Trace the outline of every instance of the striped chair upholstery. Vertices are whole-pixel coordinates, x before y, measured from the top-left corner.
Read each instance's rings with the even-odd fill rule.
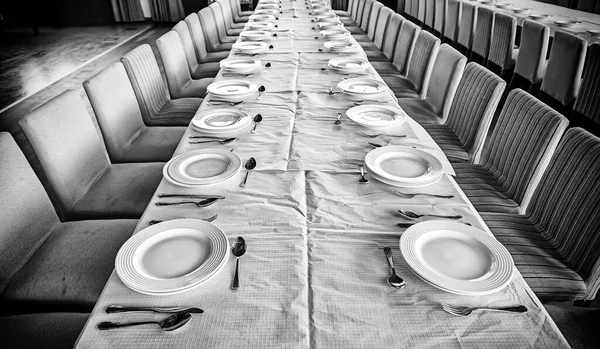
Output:
[[[553,43],[543,81],[540,90],[540,99],[557,110],[563,112],[568,110],[574,102],[581,82],[581,78],[587,49],[587,42],[583,39],[575,35],[561,31],[555,31],[554,36]]]
[[[384,76],[383,79],[395,94],[397,98],[425,98],[426,96],[433,67],[440,45],[440,40],[429,33],[425,31],[420,31],[418,35],[408,63],[406,78],[398,76]]]
[[[224,20],[228,35],[239,35],[239,31],[236,34],[235,30],[240,30],[244,29],[246,23],[236,23],[233,18],[231,6],[228,0],[218,0],[216,1],[221,8],[222,14]]]
[[[413,0],[405,0],[404,3],[404,9],[402,15],[406,18],[410,20],[412,20],[416,17],[412,11],[413,3],[412,5]],[[401,12],[399,11],[398,11],[399,13]]]
[[[478,162],[493,116],[506,86],[505,82],[495,74],[474,62],[470,62],[466,66],[450,108],[446,122],[442,125],[422,125],[445,153],[450,162]]]
[[[368,30],[368,26],[373,6],[376,1],[374,0],[364,0],[363,12],[359,14],[360,20],[358,24],[365,34],[366,34]],[[360,6],[359,9],[360,11]]]
[[[431,32],[433,31],[435,12],[435,0],[426,0],[424,1],[425,5],[425,19],[424,24],[426,29]]]
[[[348,2],[347,9],[345,10],[341,9],[337,9],[334,11],[337,16],[342,17],[351,17],[354,10],[355,10],[354,5],[355,7],[355,3],[359,0],[349,0]]]
[[[198,79],[210,77],[210,78],[214,78],[220,70],[220,64],[217,62],[213,62],[199,63],[196,55],[196,51],[194,45],[188,26],[185,21],[180,21],[171,29],[178,34],[183,46],[189,72],[192,79]]]
[[[425,25],[426,7],[426,2],[422,0],[418,0],[416,5],[417,11],[417,24],[421,26]],[[415,2],[414,0],[413,3]]]
[[[434,24],[433,28],[434,30],[434,34],[438,37],[443,37],[445,23],[447,14],[448,4],[448,0],[435,0],[435,9]]]
[[[364,1],[360,0],[354,0],[354,1],[351,5],[350,16],[347,18],[340,18],[340,19],[345,26],[359,26],[359,15],[358,17],[359,12],[358,11],[362,8],[364,11]]]
[[[448,0],[447,7],[446,17],[443,36],[446,42],[453,44],[455,43],[457,39],[458,29],[461,19],[463,2],[459,0]]]
[[[364,6],[364,13],[362,14],[361,21],[359,26],[360,32],[353,33],[353,37],[360,43],[373,44],[372,40],[379,12],[383,5],[375,0],[366,0]]]
[[[218,34],[219,42],[222,43],[233,43],[237,41],[237,38],[241,30],[237,30],[237,34],[230,35],[227,30],[224,21],[220,5],[216,2],[212,2],[208,7],[212,13],[213,18],[216,25],[216,30]]]
[[[473,33],[475,32],[477,21],[477,6],[470,2],[463,2],[461,15],[459,23],[456,42],[456,46],[458,50],[462,53],[469,56],[472,48],[473,38]]]
[[[419,33],[421,29],[415,24],[409,21],[403,21],[400,28],[395,44],[395,51],[391,62],[373,62],[372,65],[378,72],[382,76],[387,77],[400,75],[401,77],[405,77],[407,68],[409,64],[411,55]]]
[[[171,30],[160,37],[156,40],[156,44],[163,63],[164,70],[167,80],[170,96],[175,99],[190,97],[201,97],[205,96],[207,92],[206,88],[214,80],[211,78],[206,78],[193,80],[189,72],[184,49],[178,34]]]
[[[394,51],[396,46],[396,42],[401,25],[406,19],[399,14],[395,13],[390,16],[387,27],[385,35],[385,39],[383,39],[382,47],[382,51],[390,63],[394,57]]]
[[[505,78],[513,71],[518,51],[514,49],[517,25],[517,21],[515,17],[498,12],[494,14],[494,23],[491,40],[487,65],[490,70]]]
[[[477,10],[476,25],[476,29],[473,34],[473,40],[471,54],[471,60],[484,65],[486,64],[488,58],[492,33],[494,25],[494,14],[493,10],[483,7],[479,7]]]
[[[382,7],[379,13],[374,29],[373,42],[368,44],[360,43],[363,48],[366,52],[368,59],[373,62],[379,61],[386,62],[390,62],[386,56],[381,49],[382,49],[385,34],[388,30],[388,23],[393,11],[386,7]],[[374,8],[371,13],[375,12]]]
[[[589,131],[600,136],[600,48],[600,44],[595,43],[588,47],[587,61],[583,73],[583,81],[571,115],[571,121],[578,125],[581,125]]]
[[[527,209],[531,196],[539,181],[540,174],[544,171],[553,152],[568,123],[567,119],[523,90],[517,89],[510,92],[489,140],[485,143],[479,164],[456,164],[457,182],[479,212],[513,213],[523,213]]]
[[[600,240],[597,235],[600,230],[600,152],[600,139],[581,128],[571,128],[566,132],[557,149],[533,196],[524,216],[518,216],[498,214],[481,214],[496,237],[511,253],[518,269],[539,298],[543,301],[593,300],[600,286]]]
[[[144,44],[131,51],[121,58],[121,61],[124,65],[132,85],[141,110],[144,123],[149,126],[187,126],[202,102],[202,98],[187,98],[171,99],[169,95],[167,87],[161,75],[158,64],[152,50],[148,44]]]
[[[211,62],[218,63],[220,60],[225,59],[229,56],[229,49],[224,49],[220,51],[208,52],[209,48],[206,43],[202,27],[198,16],[196,13],[192,13],[185,18],[184,20],[187,25],[192,38],[197,60],[200,63],[206,63]]]
[[[218,51],[228,51],[232,49],[232,45],[235,40],[223,43],[221,42],[214,16],[211,9],[206,7],[201,10],[198,13],[199,18],[201,26],[201,31],[204,36],[205,41],[207,45],[207,50],[211,52]]]
[[[516,88],[521,88],[529,91],[533,93],[537,91],[545,73],[547,52],[549,44],[549,27],[543,24],[530,20],[526,20],[522,22],[521,41],[513,76],[510,83],[511,89]]]
[[[447,119],[449,111],[464,70],[467,61],[466,57],[447,44],[442,44],[440,48],[433,66],[432,72],[425,99],[399,99],[398,102],[405,112],[412,118],[421,124],[443,124]]]

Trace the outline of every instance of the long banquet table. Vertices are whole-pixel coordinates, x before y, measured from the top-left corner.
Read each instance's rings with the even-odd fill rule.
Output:
[[[204,284],[180,294],[160,297],[143,295],[127,288],[113,272],[77,343],[79,348],[188,348],[260,348],[505,347],[568,347],[567,342],[517,270],[507,288],[489,296],[461,296],[439,290],[416,277],[408,268],[399,251],[398,242],[404,229],[395,225],[403,219],[394,213],[397,209],[406,208],[419,212],[463,215],[461,220],[489,232],[485,224],[452,178],[453,170],[443,153],[422,127],[411,120],[392,132],[408,137],[377,137],[376,142],[403,145],[431,152],[443,161],[445,176],[434,185],[418,190],[432,193],[454,195],[454,200],[419,196],[406,200],[394,193],[394,188],[372,179],[369,184],[359,184],[357,167],[372,148],[361,127],[344,117],[341,125],[333,125],[337,115],[357,103],[342,93],[329,94],[328,86],[334,86],[343,78],[337,71],[319,69],[337,54],[317,51],[324,41],[313,28],[314,24],[304,2],[284,0],[272,52],[255,56],[273,65],[265,71],[244,78],[265,86],[266,91],[260,100],[253,99],[235,107],[251,114],[261,113],[264,117],[255,134],[248,134],[229,144],[203,146],[232,150],[244,160],[252,156],[258,161],[257,169],[250,174],[246,188],[239,187],[244,171],[228,181],[200,188],[180,188],[163,179],[135,231],[145,229],[151,219],[203,218],[218,214],[215,224],[225,231],[231,243],[239,235],[246,239],[248,251],[240,260],[240,289],[234,292],[230,288],[235,264],[233,255],[221,272]],[[105,308],[110,305],[196,306],[205,310],[204,314],[194,314],[190,323],[175,332],[164,332],[155,325],[104,331],[97,330],[97,323],[104,321],[160,320],[166,316],[145,313],[125,314],[105,314]],[[227,197],[208,208],[155,206],[158,193],[218,194]],[[523,304],[530,310],[524,314],[476,312],[467,317],[456,317],[443,311],[439,304],[442,300],[451,304],[504,306]],[[407,286],[400,291],[391,287],[385,282],[390,272],[383,251],[384,246],[392,246],[397,273],[406,280]],[[189,127],[174,155],[202,147],[188,143],[188,137],[198,133]],[[378,103],[397,106],[395,98],[391,94],[378,98]],[[197,113],[221,108],[205,99]],[[381,79],[376,71],[371,69],[363,75],[353,74],[345,78],[360,76]],[[241,78],[220,73],[215,81]],[[360,48],[355,54],[365,56]]]

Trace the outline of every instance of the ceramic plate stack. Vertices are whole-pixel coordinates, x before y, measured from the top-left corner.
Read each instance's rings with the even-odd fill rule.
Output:
[[[208,92],[216,99],[234,102],[244,100],[258,91],[258,87],[256,83],[242,80],[221,80],[223,81],[214,82],[207,87]]]
[[[272,22],[266,21],[262,21],[264,22],[248,22],[245,27],[249,30],[254,31],[271,31],[274,29],[274,25]]]
[[[229,248],[227,238],[223,231],[211,223],[195,219],[178,219],[157,224],[144,229],[131,237],[120,249],[115,260],[115,269],[117,274],[126,286],[137,292],[150,295],[169,295],[184,292],[207,281],[218,273],[226,263],[229,255]]]
[[[228,58],[230,59],[221,60],[220,65],[221,69],[231,72],[239,74],[250,74],[261,67],[261,60],[257,59],[247,58]]]
[[[260,4],[257,6],[257,10],[267,10],[278,9],[279,7],[279,5],[277,4],[272,4],[262,3],[264,4]]]
[[[191,124],[193,129],[207,136],[216,137],[227,138],[240,136],[252,126],[252,119],[248,114],[240,110],[234,109],[220,109],[209,111],[196,116],[192,119]]]
[[[163,176],[170,182],[176,185],[184,187],[195,187],[214,184],[224,181],[234,176],[240,171],[242,163],[241,158],[228,150],[208,149],[200,149],[184,153],[170,160],[163,168]]]
[[[387,129],[401,125],[406,121],[407,116],[403,110],[387,106],[373,105],[361,105],[349,109],[346,114],[350,119],[360,125],[370,129],[379,130]]]
[[[334,58],[329,60],[328,65],[331,68],[343,74],[357,73],[366,70],[371,65],[367,59],[359,58],[349,58]]]
[[[249,30],[247,31],[243,31],[239,34],[242,39],[253,41],[261,41],[269,39],[272,37],[272,33],[268,31],[262,30]]]
[[[353,96],[360,97],[371,96],[379,94],[388,90],[388,88],[386,84],[380,81],[374,79],[360,78],[353,78],[349,79],[343,80],[337,84],[338,89],[344,92]]]
[[[448,292],[464,295],[484,295],[497,292],[506,287],[512,278],[514,270],[514,263],[510,254],[503,245],[492,236],[478,229],[461,223],[435,220],[418,223],[410,227],[402,234],[399,245],[402,255],[408,266],[418,277],[435,287]]]
[[[342,23],[333,21],[328,21],[330,22],[324,21],[326,22],[318,22],[317,25],[318,29],[324,30],[339,29],[344,28],[344,26]]]
[[[334,40],[345,39],[350,37],[350,32],[343,28],[334,28],[336,29],[321,30],[319,34],[329,40]]]
[[[254,54],[263,53],[268,51],[268,46],[266,43],[262,42],[237,42],[232,45],[233,49],[237,52],[245,54]]]
[[[272,9],[266,9],[264,10],[256,10],[252,13],[255,15],[268,15],[277,16],[279,13],[279,11]]]
[[[351,52],[355,52],[359,46],[359,44],[355,42],[347,41],[328,41],[324,43],[324,47],[329,49],[333,52],[338,53]]]
[[[394,186],[410,188],[420,187],[430,185],[441,179],[443,172],[442,164],[438,158],[422,150],[407,147],[397,146],[387,146],[371,150],[365,157],[365,167],[372,177],[384,183]]]
[[[275,16],[271,15],[251,15],[249,18],[249,22],[271,22],[275,21]]]

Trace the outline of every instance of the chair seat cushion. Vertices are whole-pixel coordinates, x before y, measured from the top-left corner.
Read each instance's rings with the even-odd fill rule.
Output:
[[[244,26],[243,26],[239,28],[230,28],[226,29],[227,31],[227,35],[231,37],[236,37],[237,40],[237,36],[243,31]]]
[[[2,308],[13,314],[16,310],[29,309],[42,311],[91,311],[114,268],[114,262],[117,252],[133,232],[138,220],[94,220],[92,221],[78,221],[57,224],[48,237],[36,252],[28,261],[12,278],[7,285],[2,295]]]
[[[148,123],[148,126],[188,126],[203,100],[202,98],[179,98],[170,100],[155,114],[155,118]]]
[[[376,62],[389,62],[387,58],[383,53],[383,52],[376,48],[374,49],[365,49],[365,53],[367,54],[368,59],[371,63]]]
[[[205,62],[215,62],[217,63],[224,59],[228,58],[230,49],[226,49],[228,50],[224,50],[212,52],[208,52],[206,56],[203,60]]]
[[[398,102],[404,111],[412,118],[420,124],[441,124],[441,117],[436,114],[433,109],[430,103],[426,100],[415,98],[399,98]]]
[[[238,38],[237,36],[226,36],[219,38],[219,43],[220,41],[221,45],[228,44],[232,44],[236,42]]]
[[[234,40],[233,42],[229,42],[221,43],[216,47],[215,46],[215,51],[229,51],[232,49],[233,43],[236,41]]]
[[[374,69],[378,72],[380,76],[386,76],[395,75],[399,77],[400,73],[392,63],[387,60],[386,61],[372,62],[372,65]]]
[[[394,93],[397,98],[420,98],[417,92],[414,84],[409,80],[398,75],[391,76],[381,76],[385,82]]]
[[[73,347],[89,316],[89,313],[41,313],[37,314],[29,314],[0,317],[0,343],[6,348],[35,349],[39,348],[54,349],[72,348]]]
[[[192,79],[213,78],[216,76],[220,69],[220,63],[218,62],[206,62],[208,63],[203,63],[199,64],[198,68],[191,74]]]
[[[362,43],[371,43],[375,47],[371,39],[368,35],[364,34],[355,34],[357,35],[353,35],[354,39],[362,45]]]
[[[154,162],[152,163],[142,163],[112,164],[76,204],[72,209],[73,215],[78,219],[140,218],[162,178],[162,169],[165,163]]]
[[[361,28],[357,26],[352,26],[350,25],[346,26],[345,24],[344,28],[350,32],[353,36],[356,35],[366,35],[366,34]]]
[[[504,194],[504,189],[492,174],[485,168],[481,165],[466,163],[457,163],[452,165],[456,173],[456,181],[467,196],[478,212],[517,214],[519,213],[519,205],[513,200]]]
[[[583,298],[586,290],[586,284],[579,275],[567,265],[562,257],[547,240],[545,240],[532,223],[524,216],[493,213],[483,213],[481,216],[495,236],[507,249],[513,257],[515,265],[538,298],[543,301],[565,301]]]
[[[469,155],[454,132],[445,125],[425,124],[422,125],[429,134],[431,136],[444,152],[448,159],[452,163],[466,163],[470,161]]]
[[[142,129],[138,136],[130,145],[121,157],[120,161],[113,161],[113,163],[119,162],[124,163],[147,162],[167,162],[172,158],[173,154],[185,132],[186,127],[164,127],[156,126]]]

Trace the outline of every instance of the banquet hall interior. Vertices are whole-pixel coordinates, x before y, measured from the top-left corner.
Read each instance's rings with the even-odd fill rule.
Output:
[[[0,348],[458,348],[598,348],[600,339],[600,7],[597,0],[27,0],[0,3]]]

